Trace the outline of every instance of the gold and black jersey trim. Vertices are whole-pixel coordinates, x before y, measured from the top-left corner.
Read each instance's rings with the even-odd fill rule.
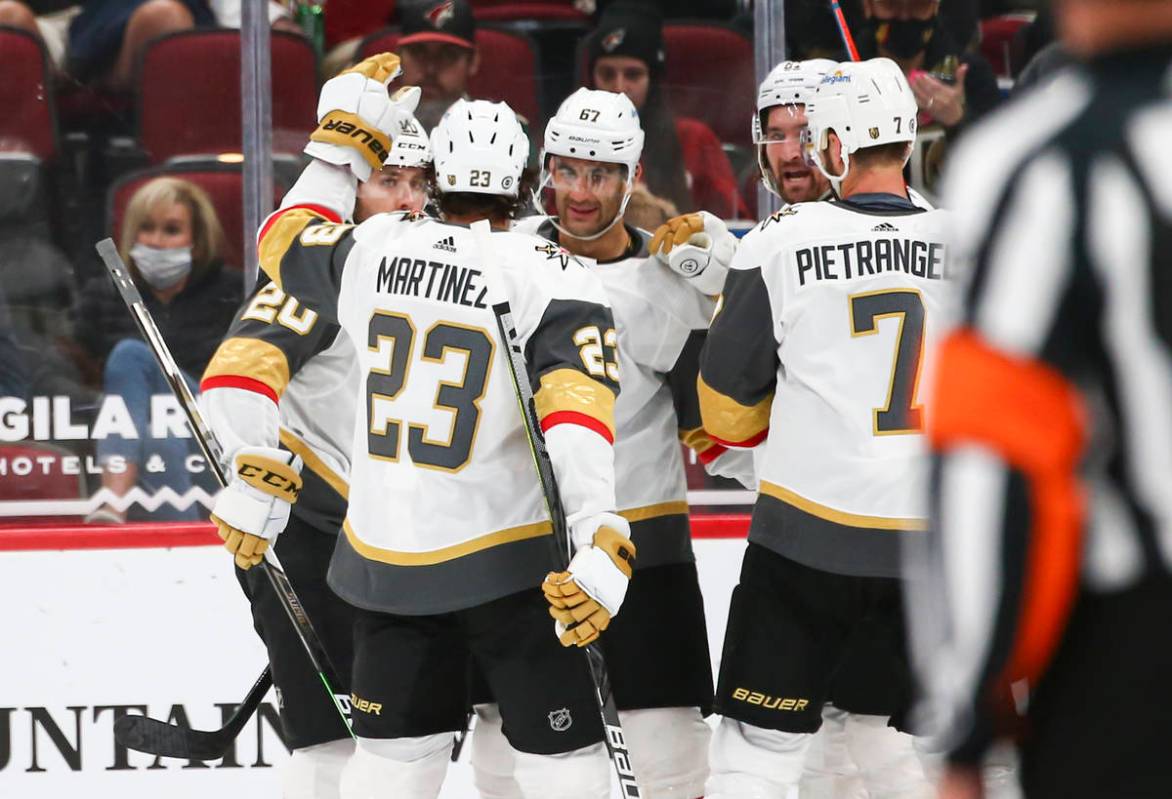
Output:
[[[500,530],[454,545],[424,552],[403,552],[378,547],[362,541],[355,533],[348,518],[343,525],[344,533],[354,551],[366,559],[397,566],[431,566],[459,559],[487,549],[516,542],[550,535],[553,527],[547,520]]]
[[[256,338],[246,337],[231,337],[220,343],[201,380],[201,390],[222,387],[242,388],[266,395],[276,403],[284,392],[291,379],[289,363],[284,351],[273,344]]]
[[[609,442],[613,443],[615,434],[614,410],[615,394],[607,385],[571,368],[561,368],[543,374],[539,380],[539,387],[534,397],[535,408],[544,432],[560,423],[575,423],[599,433]]]
[[[701,374],[697,379],[697,389],[704,429],[711,438],[724,445],[751,447],[763,440],[768,431],[773,399],[772,393],[753,405],[745,405],[711,387]]]

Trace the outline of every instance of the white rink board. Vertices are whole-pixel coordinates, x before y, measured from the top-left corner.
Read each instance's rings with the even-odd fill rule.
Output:
[[[0,798],[5,799],[236,799],[275,799],[280,796],[278,768],[288,754],[267,722],[252,721],[239,736],[235,761],[198,769],[180,761],[116,750],[112,733],[113,705],[145,705],[148,715],[165,718],[177,704],[194,727],[213,730],[223,722],[220,706],[240,701],[264,664],[264,650],[252,630],[250,613],[224,552],[217,547],[0,553],[0,640],[5,643],[0,665]],[[730,593],[739,572],[744,539],[695,541],[714,660],[718,658]],[[450,768],[441,799],[474,798],[466,751],[463,760]]]

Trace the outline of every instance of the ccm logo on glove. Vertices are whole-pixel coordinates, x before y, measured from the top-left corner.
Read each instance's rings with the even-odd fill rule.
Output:
[[[237,476],[254,487],[267,492],[291,504],[297,500],[301,491],[302,483],[300,476],[286,465],[277,463],[269,464],[258,458],[256,463],[238,461]]]

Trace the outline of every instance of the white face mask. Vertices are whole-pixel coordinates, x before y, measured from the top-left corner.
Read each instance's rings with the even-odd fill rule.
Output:
[[[174,286],[188,275],[192,268],[192,247],[159,248],[139,243],[133,246],[129,253],[144,280],[155,290],[164,290]]]

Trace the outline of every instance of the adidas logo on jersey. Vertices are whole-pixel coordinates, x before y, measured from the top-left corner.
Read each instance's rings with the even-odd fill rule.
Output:
[[[896,232],[900,229],[890,223],[884,222],[872,228],[872,231],[877,232]]]
[[[449,236],[437,242],[433,246],[434,248],[443,250],[454,253],[457,252],[453,236]]]

